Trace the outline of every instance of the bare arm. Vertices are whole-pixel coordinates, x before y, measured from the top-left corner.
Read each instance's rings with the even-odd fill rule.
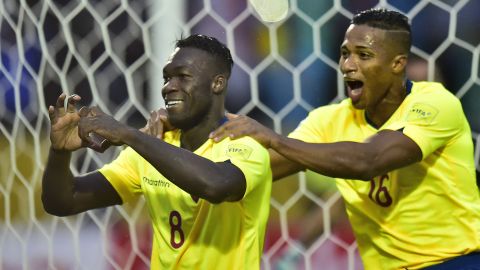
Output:
[[[246,189],[246,182],[245,177],[239,168],[228,162],[221,162],[217,163],[197,155],[189,151],[169,144],[159,139],[127,126],[119,122],[95,108],[93,108],[93,113],[80,112],[82,116],[80,123],[80,137],[85,138],[89,132],[94,131],[115,144],[125,144],[130,146],[168,179],[187,192],[195,196],[203,198],[213,203],[219,203],[225,201],[236,201],[242,198]]]
[[[309,169],[327,176],[350,179],[369,180],[376,176],[378,176],[421,160],[422,154],[421,150],[415,142],[399,131],[383,130],[363,142],[358,143],[356,142],[314,143],[306,143],[299,140],[284,137],[279,135],[271,140],[271,147],[290,160],[294,160]]]
[[[270,148],[269,150],[270,160],[270,165],[272,169],[273,180],[276,181],[293,174],[298,172],[304,170],[304,167],[297,163],[292,161],[281,155],[274,150]]]
[[[169,122],[166,110],[162,108],[151,112],[150,117],[145,127],[141,129],[141,131],[152,136],[162,139],[165,131],[169,131],[175,129]],[[301,171],[303,168],[298,164],[289,160],[276,152],[272,149],[269,149],[270,160],[273,176],[273,180],[275,181],[283,178],[294,173]]]
[[[63,216],[74,214],[91,209],[98,208],[121,203],[120,197],[107,180],[100,173],[95,172],[79,177],[74,177],[69,168],[70,164],[71,152],[76,150],[88,144],[83,142],[78,135],[78,123],[80,118],[73,105],[80,100],[80,96],[71,96],[71,102],[68,106],[68,114],[63,108],[63,102],[66,97],[63,93],[57,100],[57,105],[49,107],[49,115],[51,123],[50,138],[52,145],[50,149],[48,160],[42,180],[42,202],[44,207],[47,212],[54,215]]]
[[[78,177],[74,177],[69,169],[71,153],[66,151],[58,151],[50,149],[49,157],[42,181],[42,201],[44,208],[48,213],[59,216],[65,216],[75,214],[92,209],[105,207],[122,203],[120,196],[102,174],[97,171]]]
[[[279,135],[250,118],[243,116],[237,116],[229,115],[230,120],[210,135],[215,140],[220,140],[227,136],[234,138],[249,135],[265,146],[283,157],[283,159],[275,155],[271,155],[274,180],[302,169],[308,169],[327,176],[350,179],[369,180],[374,177],[411,164],[421,160],[422,156],[421,150],[415,142],[399,131],[383,130],[361,143],[353,142],[317,143],[309,143]]]

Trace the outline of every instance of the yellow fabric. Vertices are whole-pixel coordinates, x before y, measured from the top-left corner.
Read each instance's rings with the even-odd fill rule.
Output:
[[[446,259],[468,253],[475,250],[480,250],[480,200],[475,178],[473,146],[470,129],[458,99],[438,83],[424,82],[414,82],[411,92],[393,115],[380,129],[400,130],[418,144],[423,154],[422,161],[368,181],[336,179],[336,183],[345,200],[348,214],[354,230],[365,269],[417,269],[442,262]],[[379,131],[367,123],[364,111],[354,109],[349,98],[338,104],[322,107],[312,111],[306,119],[288,136],[305,141],[317,143],[325,142],[348,141],[360,142]]]
[[[119,193],[123,201],[127,203],[142,193],[145,198],[153,224],[154,237],[152,247],[151,269],[222,269],[260,269],[260,260],[263,248],[265,232],[268,216],[272,179],[268,151],[248,136],[234,141],[226,139],[218,143],[209,140],[194,152],[217,163],[229,160],[242,171],[246,178],[247,188],[242,201],[212,204],[202,199],[197,200],[164,177],[131,148],[125,148],[115,161],[103,167],[100,171],[110,182]],[[179,146],[180,132],[170,132],[165,135],[165,142]]]

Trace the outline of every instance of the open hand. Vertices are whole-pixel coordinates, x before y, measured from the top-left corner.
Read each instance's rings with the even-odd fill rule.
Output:
[[[151,111],[150,117],[144,127],[139,130],[142,131],[142,132],[158,138],[159,139],[163,139],[163,136],[164,132],[170,131],[175,129],[176,128],[172,126],[168,120],[168,116],[167,111],[163,108],[159,108],[161,109]]]
[[[50,134],[50,138],[53,150],[75,151],[85,145],[84,144],[78,134],[78,124],[80,120],[80,117],[74,105],[81,100],[81,97],[75,94],[68,97],[63,92],[57,99],[55,106],[49,106],[48,111],[51,125]],[[67,106],[64,106],[66,98],[67,100]]]
[[[274,131],[264,126],[258,122],[246,116],[227,113],[227,117],[229,120],[214,131],[210,134],[210,138],[217,142],[222,140],[226,137],[231,137],[229,138],[234,139],[245,136],[248,136],[253,138],[265,147],[270,148],[272,141],[272,139],[278,136]]]

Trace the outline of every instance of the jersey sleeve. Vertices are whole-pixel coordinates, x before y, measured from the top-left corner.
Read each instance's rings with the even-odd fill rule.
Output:
[[[227,142],[224,147],[226,158],[230,160],[232,164],[238,167],[244,175],[246,180],[246,190],[244,196],[246,196],[260,185],[263,185],[267,181],[272,182],[272,175],[270,167],[270,160],[268,151],[260,144],[250,137],[244,137]]]
[[[402,130],[404,134],[411,138],[420,148],[424,158],[428,156],[435,151],[447,143],[451,139],[460,134],[465,127],[464,123],[465,119],[463,110],[460,101],[451,94],[439,94],[439,95],[428,98],[422,98],[416,101],[408,108],[402,124],[393,125],[388,129]]]
[[[126,149],[122,150],[118,157],[110,163],[105,165],[99,170],[112,185],[119,194],[124,203],[132,201],[141,194],[141,186],[138,169],[138,162],[141,157],[131,148],[127,147]]]

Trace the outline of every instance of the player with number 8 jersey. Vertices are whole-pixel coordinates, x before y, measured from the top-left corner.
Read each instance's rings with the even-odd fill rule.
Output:
[[[95,107],[91,108],[83,107],[77,112],[73,105],[81,99],[74,95],[64,110],[65,94],[59,97],[56,105],[49,108],[51,123],[51,137],[52,146],[42,182],[42,202],[47,213],[59,216],[71,215],[92,209],[127,203],[140,196],[144,198],[152,221],[153,235],[151,269],[209,270],[214,269],[259,269],[269,211],[272,177],[268,150],[250,137],[219,142],[209,139],[209,134],[225,121],[225,99],[233,62],[229,49],[213,37],[195,34],[177,41],[174,50],[163,69],[164,82],[162,92],[166,107],[152,112],[145,126],[139,130],[118,121]],[[117,146],[125,146],[115,160],[99,169],[82,175],[74,176],[70,169],[71,152],[86,146],[92,131]],[[159,115],[168,116],[169,131],[164,135]]]
[[[125,203],[142,194],[145,198],[153,225],[154,241],[152,247],[151,269],[254,269],[258,267],[263,248],[264,235],[269,212],[269,206],[271,183],[271,171],[269,167],[268,152],[253,139],[245,137],[235,141],[225,140],[217,144],[210,140],[197,149],[194,153],[215,162],[230,162],[242,170],[247,182],[247,190],[242,201],[213,204],[203,199],[193,197],[166,178],[134,151],[130,148],[125,149],[114,162],[103,167],[100,171],[119,193]],[[180,132],[166,132],[164,141],[175,145],[180,146]]]

